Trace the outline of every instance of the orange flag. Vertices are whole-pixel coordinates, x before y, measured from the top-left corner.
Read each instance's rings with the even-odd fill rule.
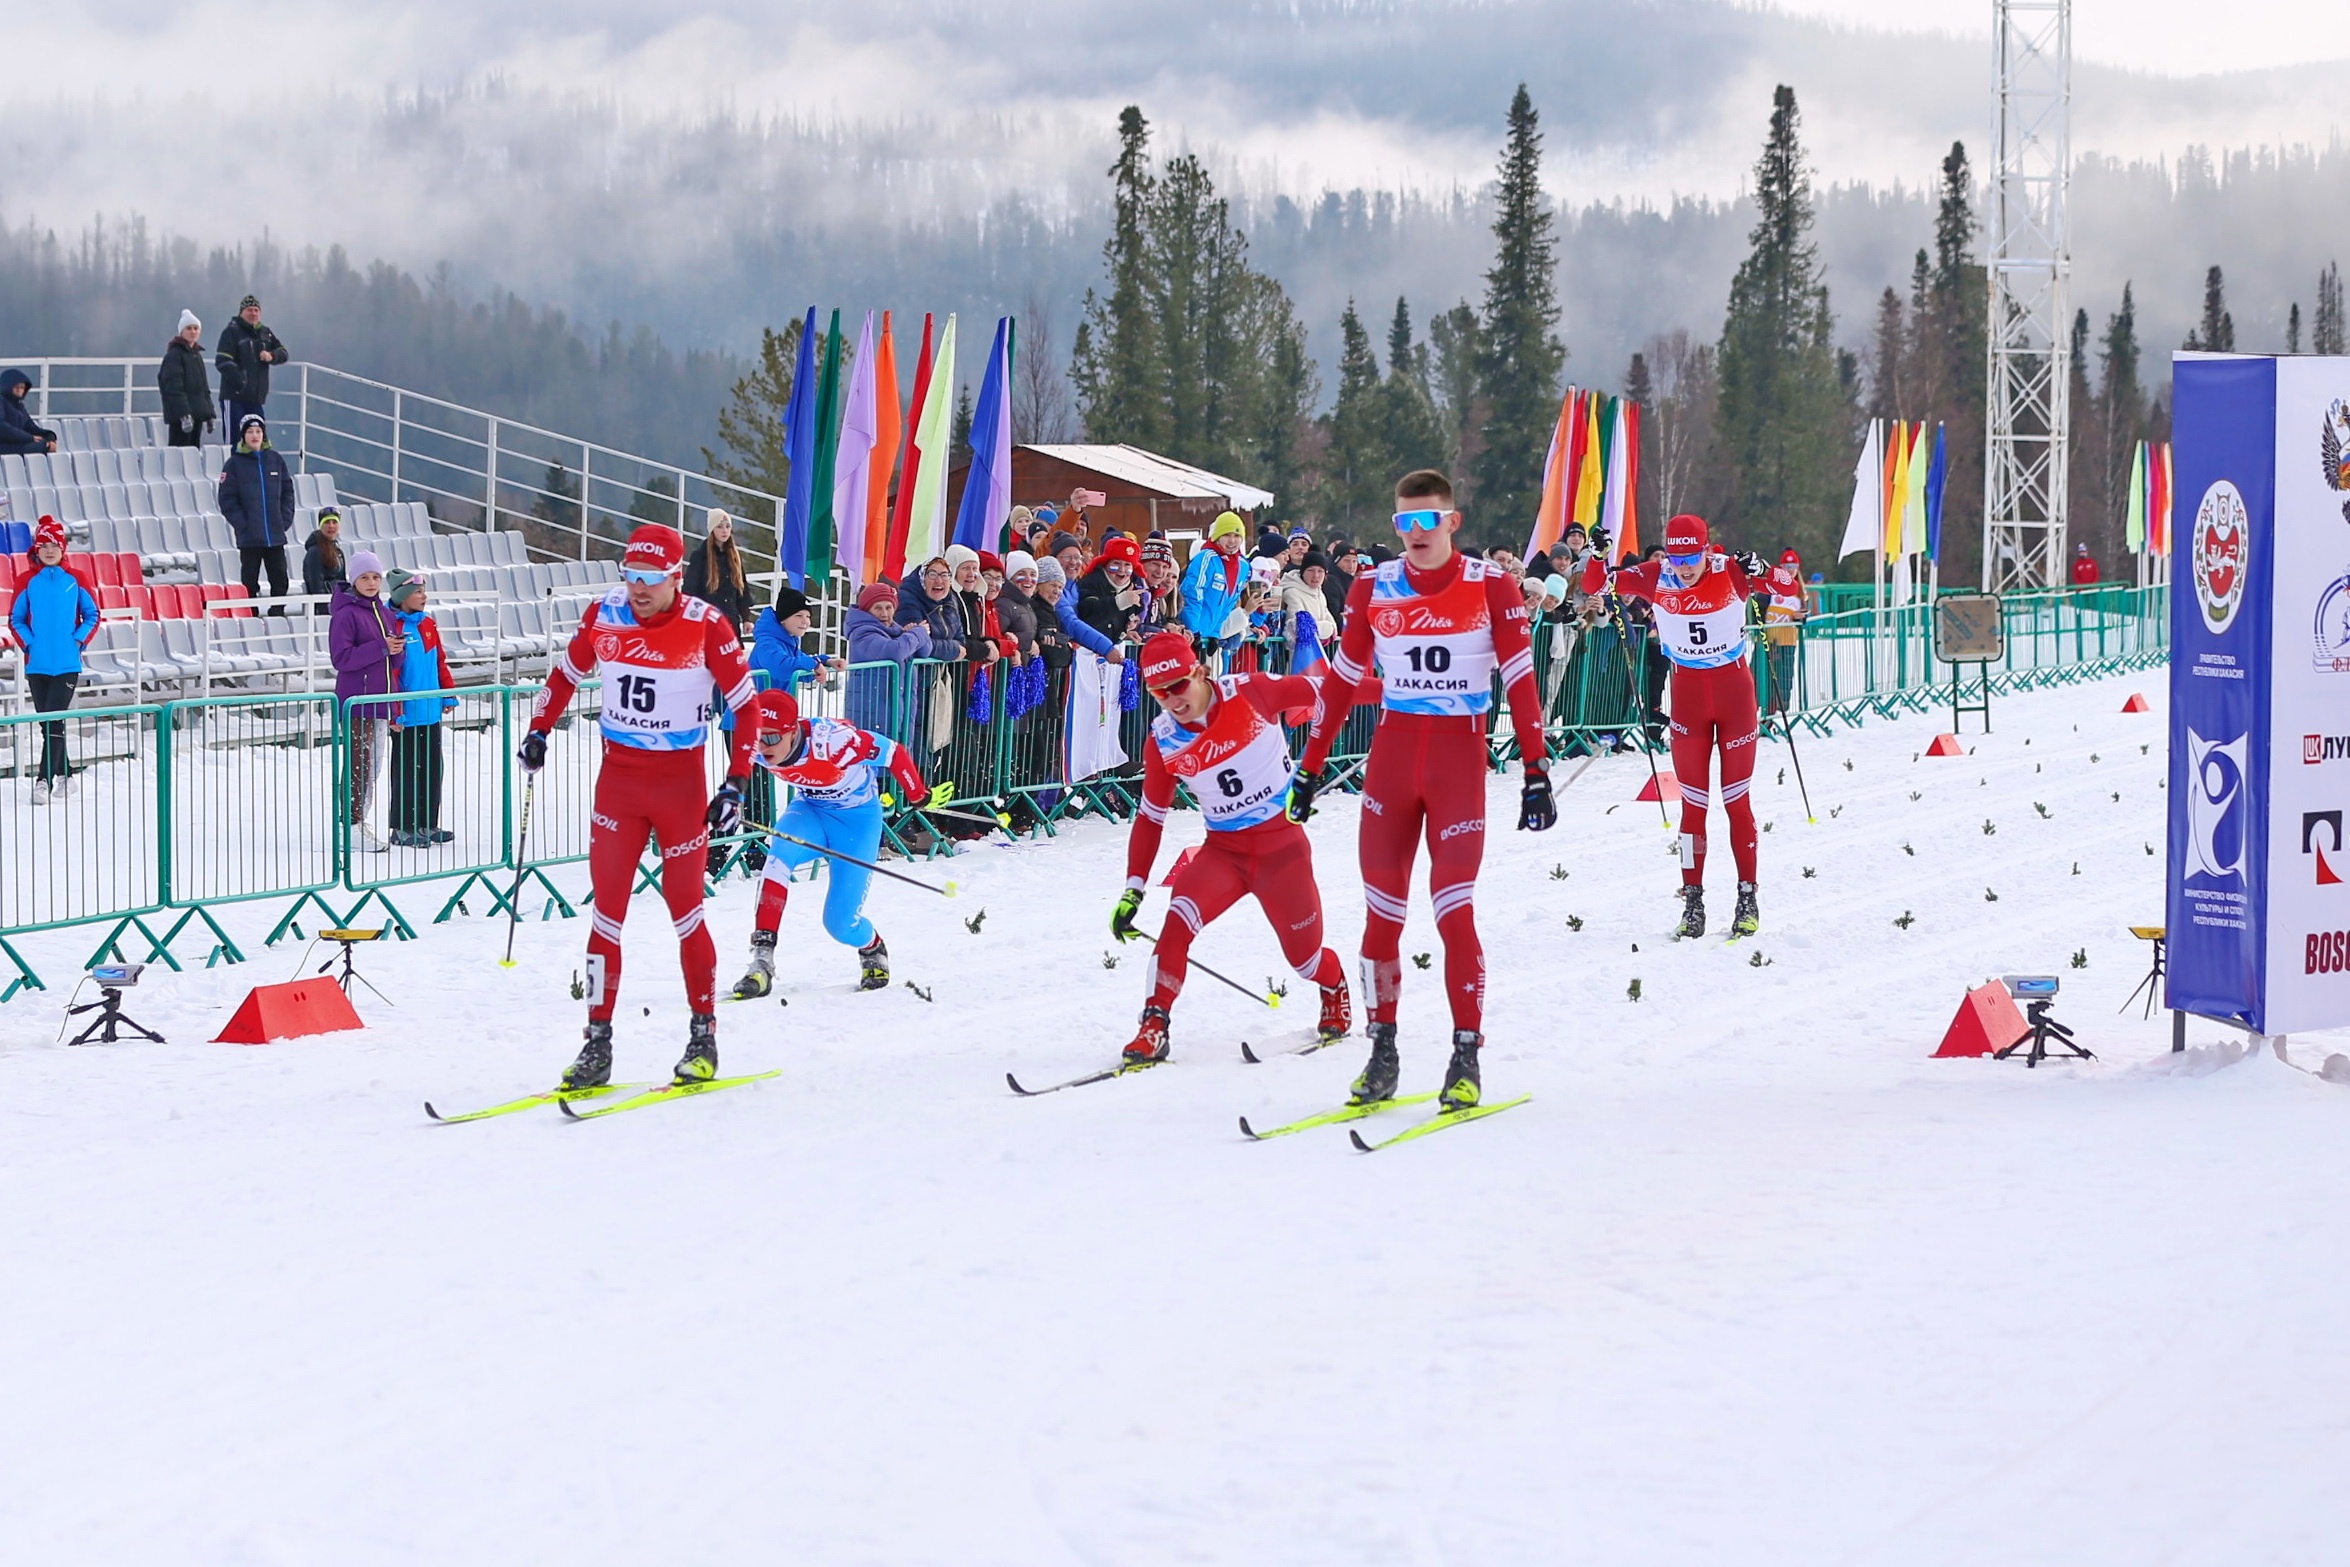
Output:
[[[861,579],[867,583],[883,579],[889,539],[889,481],[894,470],[902,439],[903,417],[899,396],[890,311],[882,312],[882,329],[876,351],[875,380],[877,423],[866,502],[865,561]]]

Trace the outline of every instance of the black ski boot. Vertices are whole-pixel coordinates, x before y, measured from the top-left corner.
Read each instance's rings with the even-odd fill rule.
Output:
[[[891,978],[887,947],[877,931],[871,942],[859,950],[861,973],[858,988],[861,992],[888,988]]]
[[[570,1090],[607,1086],[611,1080],[613,1025],[608,1021],[590,1021],[584,1032],[585,1043],[575,1060],[562,1074],[560,1087]]]
[[[752,933],[750,967],[733,988],[732,995],[737,1001],[767,996],[772,990],[775,970],[774,955],[777,943],[776,932],[756,930]]]
[[[1737,884],[1737,898],[1731,931],[1733,938],[1754,935],[1759,929],[1759,912],[1756,883],[1749,881],[1742,881]]]
[[[1681,921],[1674,934],[1676,939],[1694,939],[1702,936],[1707,928],[1702,885],[1684,885],[1681,890],[1684,912]]]
[[[1400,1074],[1400,1065],[1396,1043],[1396,1024],[1373,1022],[1366,1026],[1366,1033],[1372,1044],[1372,1053],[1365,1067],[1353,1084],[1349,1103],[1360,1105],[1388,1100],[1394,1097]]]
[[[690,1021],[688,1046],[674,1069],[674,1081],[682,1085],[709,1081],[717,1075],[718,1060],[715,1036],[715,1017],[711,1014],[693,1014]]]
[[[1479,1057],[1482,1041],[1481,1034],[1468,1030],[1456,1030],[1453,1035],[1453,1052],[1439,1097],[1440,1109],[1448,1111],[1471,1108],[1479,1103],[1481,1092]]]

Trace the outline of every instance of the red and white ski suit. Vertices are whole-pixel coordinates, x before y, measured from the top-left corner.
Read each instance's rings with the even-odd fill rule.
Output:
[[[1423,836],[1430,852],[1430,895],[1445,953],[1446,988],[1455,1029],[1480,1031],[1485,967],[1474,917],[1474,891],[1485,838],[1485,786],[1492,765],[1486,741],[1496,670],[1505,686],[1522,759],[1538,768],[1546,756],[1523,594],[1501,567],[1456,553],[1443,566],[1423,574],[1399,558],[1360,574],[1350,590],[1341,640],[1330,661],[1303,766],[1319,771],[1353,704],[1355,688],[1377,671],[1382,711],[1365,766],[1358,843],[1367,909],[1360,959],[1370,1022],[1393,1023],[1401,984],[1400,945],[1413,863]]]
[[[1728,555],[1710,551],[1696,584],[1684,588],[1664,573],[1663,560],[1649,560],[1608,574],[1596,558],[1586,567],[1584,591],[1596,593],[1604,586],[1619,596],[1645,600],[1653,604],[1655,633],[1672,667],[1669,687],[1671,756],[1682,805],[1680,837],[1684,885],[1701,886],[1706,855],[1706,820],[1709,807],[1718,801],[1727,816],[1738,880],[1756,880],[1757,836],[1749,792],[1758,730],[1757,698],[1746,639],[1746,599],[1769,590]],[[1715,750],[1721,755],[1719,790],[1708,787]]]
[[[754,726],[741,717],[756,695],[745,651],[725,614],[682,592],[670,612],[639,622],[620,588],[589,607],[535,705],[530,728],[544,735],[568,706],[578,685],[600,671],[603,756],[595,791],[589,857],[594,902],[587,946],[587,987],[591,1021],[610,1020],[621,973],[621,935],[641,855],[649,839],[660,847],[662,893],[678,937],[690,1011],[714,1012],[717,953],[704,921],[702,876],[708,840],[704,747],[714,714],[714,686],[737,716],[728,776],[747,775]]]
[[[1294,770],[1280,716],[1284,708],[1312,706],[1316,685],[1307,676],[1242,674],[1212,677],[1216,698],[1203,724],[1190,728],[1163,712],[1154,720],[1144,747],[1143,797],[1130,835],[1127,887],[1146,889],[1178,780],[1189,788],[1207,825],[1206,840],[1173,877],[1171,909],[1155,948],[1149,1005],[1170,1010],[1187,974],[1189,948],[1201,930],[1245,895],[1255,895],[1290,965],[1300,977],[1325,988],[1343,982],[1343,964],[1323,942],[1323,917],[1307,833],[1285,815]]]

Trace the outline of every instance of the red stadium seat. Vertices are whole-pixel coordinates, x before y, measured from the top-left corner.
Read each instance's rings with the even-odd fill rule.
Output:
[[[119,585],[101,583],[96,595],[100,610],[129,608],[130,604],[128,592]]]
[[[7,592],[13,589],[18,579],[19,571],[18,557],[12,554],[0,553],[0,592]]]
[[[115,554],[120,584],[127,588],[137,588],[144,583],[144,570],[139,553],[126,551]]]
[[[204,600],[201,586],[193,584],[181,584],[174,589],[178,618],[196,618],[201,615]]]
[[[124,589],[131,604],[142,619],[151,620],[157,618],[154,590],[143,585]]]
[[[250,596],[242,583],[225,584],[224,598],[241,604],[249,601]],[[233,618],[251,618],[254,612],[251,608],[238,608],[232,612]]]
[[[121,581],[117,556],[112,552],[102,552],[88,557],[93,579],[99,588],[121,587]]]
[[[14,642],[13,634],[9,626],[8,617],[14,594],[12,589],[0,586],[0,648],[13,648]]]
[[[88,553],[69,553],[64,556],[62,564],[94,596],[99,583],[94,570],[94,558]]]

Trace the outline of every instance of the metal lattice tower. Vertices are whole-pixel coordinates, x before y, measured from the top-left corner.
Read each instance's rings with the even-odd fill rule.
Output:
[[[1985,458],[1983,585],[1987,590],[2058,585],[2067,579],[2068,404],[2070,0],[1994,0],[1995,83],[1992,170],[1989,198],[1987,427]]]

